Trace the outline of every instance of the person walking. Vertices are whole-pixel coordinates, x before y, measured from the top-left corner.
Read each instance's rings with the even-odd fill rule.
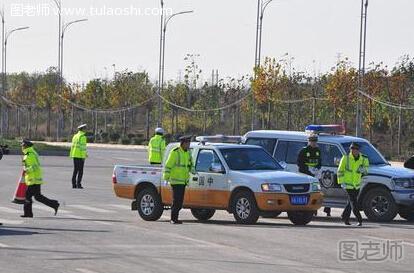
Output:
[[[82,183],[83,173],[85,161],[88,155],[87,152],[87,143],[86,130],[87,124],[83,124],[78,127],[78,133],[73,136],[72,140],[72,144],[70,152],[70,157],[73,158],[74,168],[72,178],[72,189],[83,189]]]
[[[172,188],[173,194],[173,198],[171,210],[171,224],[182,224],[182,221],[178,220],[179,216],[179,212],[183,205],[184,198],[185,192],[185,188],[188,184],[191,170],[193,165],[190,150],[191,136],[184,136],[179,139],[180,141],[180,146],[173,149],[169,155],[165,165],[163,176],[164,180],[168,181]]]
[[[53,209],[56,215],[58,211],[60,205],[58,201],[49,199],[41,194],[41,186],[43,183],[42,172],[41,168],[38,154],[33,147],[33,143],[28,140],[23,140],[21,144],[23,153],[23,163],[25,174],[25,182],[27,186],[24,207],[24,214],[20,217],[29,218],[33,218],[32,203],[32,196],[37,201]]]
[[[164,130],[161,128],[156,128],[155,131],[155,135],[150,139],[148,147],[148,159],[150,164],[153,165],[158,165],[162,164],[163,160],[163,156],[165,151],[166,144],[164,136]]]
[[[318,140],[318,135],[314,134],[310,134],[308,138],[308,144],[305,148],[304,146],[299,153],[297,160],[297,165],[300,173],[306,174],[315,177],[316,173],[320,171],[322,164],[321,156],[321,152],[317,144]],[[329,218],[331,215],[331,208],[325,206],[324,211]],[[312,173],[311,168],[313,171]]]
[[[352,143],[350,146],[350,152],[348,155],[344,155],[341,160],[338,169],[338,184],[340,184],[342,188],[346,190],[348,197],[348,202],[342,214],[342,219],[346,225],[350,225],[349,219],[350,219],[351,212],[351,208],[358,221],[358,226],[362,226],[362,217],[359,210],[358,199],[359,194],[361,185],[362,177],[368,173],[369,163],[368,158],[364,155],[360,153],[360,145],[357,143]]]

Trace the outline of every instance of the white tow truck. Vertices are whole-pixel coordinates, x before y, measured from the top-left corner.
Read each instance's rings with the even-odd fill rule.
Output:
[[[322,205],[323,197],[318,180],[309,176],[282,171],[283,169],[271,155],[260,146],[198,142],[193,142],[190,147],[194,164],[193,170],[185,193],[184,208],[190,208],[193,216],[198,220],[205,221],[213,217],[216,210],[225,210],[233,214],[236,221],[242,224],[255,224],[260,216],[267,217],[275,216],[286,211],[291,222],[297,225],[306,225],[311,221],[314,214]],[[168,209],[172,202],[172,191],[170,185],[162,179],[163,167],[145,166],[128,166],[116,165],[113,174],[113,189],[117,197],[134,200],[131,205],[132,210],[137,210],[141,218],[147,221],[156,221],[161,217],[164,209]],[[171,150],[179,144],[175,143],[167,146],[164,158],[165,160]]]

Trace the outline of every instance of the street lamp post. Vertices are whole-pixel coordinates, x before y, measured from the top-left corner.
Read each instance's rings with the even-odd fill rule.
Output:
[[[61,31],[60,41],[59,42],[60,48],[59,53],[60,51],[60,60],[59,62],[60,66],[59,71],[59,92],[61,96],[63,93],[63,71],[64,53],[63,55],[64,47],[64,40],[65,34],[68,28],[72,25],[78,23],[87,21],[89,19],[81,19],[79,20],[75,20],[67,23],[62,26]],[[58,118],[58,122],[57,127],[58,125],[57,134],[57,140],[59,140],[61,135],[61,131],[63,128],[63,114],[62,109],[59,109],[59,112],[60,118]]]
[[[6,81],[4,70],[4,52],[5,32],[5,26],[4,7],[0,12],[0,14],[2,22],[2,43],[1,47],[2,55],[2,65],[1,63],[2,69],[2,93],[0,94],[4,95],[5,91],[5,79]],[[4,112],[5,114],[4,108],[5,106],[2,99],[1,98],[0,107],[1,105],[0,114],[0,135],[3,136],[4,128]]]
[[[256,79],[256,70],[259,66],[260,68],[261,59],[261,55],[262,35],[263,21],[264,13],[267,7],[273,0],[258,0],[257,11],[257,17],[256,38],[255,59],[255,67],[254,76]],[[252,103],[251,130],[254,130],[255,116],[255,104],[254,95],[252,95]]]
[[[3,47],[3,95],[2,93],[3,97],[7,89],[7,48],[8,40],[11,34],[12,34],[15,32],[25,30],[30,28],[28,27],[21,27],[10,30],[9,32],[5,33]],[[2,115],[2,123],[3,121],[2,128],[4,124],[3,117]],[[6,131],[8,131],[8,124],[7,127]],[[2,134],[3,132],[3,127],[2,129]]]
[[[356,121],[356,137],[362,137],[363,133],[362,123],[363,121],[362,93],[359,93],[364,91],[365,66],[366,54],[366,44],[367,24],[367,20],[368,0],[361,0],[361,12],[360,35],[359,58],[359,71],[358,75],[357,98]]]
[[[166,32],[168,24],[172,18],[176,17],[176,16],[184,14],[193,13],[194,11],[192,10],[188,10],[190,11],[184,11],[176,13],[173,14],[165,18],[163,25],[162,46],[162,51],[161,64],[161,82],[158,84],[160,85],[159,96],[161,96],[164,84],[165,61],[165,48]],[[162,126],[162,103],[161,106],[159,110],[160,112],[158,124],[160,126]]]
[[[7,48],[8,40],[11,34],[12,34],[15,32],[25,30],[30,28],[28,27],[21,27],[13,29],[5,34],[4,47],[4,77],[6,77],[7,73]],[[6,86],[7,84],[5,80],[3,89],[6,90]]]
[[[161,127],[162,125],[162,117],[161,119],[162,111],[162,100],[160,96],[161,96],[161,88],[162,68],[163,48],[163,36],[164,16],[164,2],[165,1],[161,0],[161,9],[160,30],[160,35],[159,56],[159,62],[158,87],[158,91],[157,91],[159,96],[158,99],[158,116],[157,127]]]

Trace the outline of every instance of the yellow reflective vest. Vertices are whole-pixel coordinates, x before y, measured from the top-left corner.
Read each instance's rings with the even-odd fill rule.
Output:
[[[170,153],[164,167],[163,178],[164,180],[169,181],[170,185],[187,185],[189,180],[190,174],[193,164],[192,165],[191,153],[189,150],[185,151],[180,147],[175,147]]]
[[[23,160],[23,164],[25,172],[25,183],[27,186],[44,184],[43,183],[42,176],[42,171],[40,165],[39,156],[37,152],[35,151],[33,147],[30,147],[22,150],[24,155]]]
[[[160,135],[155,135],[150,139],[149,144],[148,159],[150,163],[156,163],[161,164],[163,159],[163,155],[165,151],[166,143],[164,137]]]
[[[72,137],[72,144],[70,153],[70,157],[72,158],[76,158],[85,159],[87,156],[87,139],[85,133],[86,132],[80,131]]]
[[[359,189],[361,185],[362,176],[368,174],[369,162],[368,158],[361,153],[357,161],[354,157],[351,152],[349,155],[343,156],[341,160],[339,165],[337,174],[338,178],[338,184],[345,184],[347,189]]]

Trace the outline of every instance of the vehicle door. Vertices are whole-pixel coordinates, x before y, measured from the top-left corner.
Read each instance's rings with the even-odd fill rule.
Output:
[[[337,170],[341,159],[343,155],[338,145],[331,143],[327,143],[320,142],[318,145],[320,149],[321,153],[322,166],[320,176],[320,182],[322,190],[325,196],[325,202],[330,203],[336,203],[343,204],[346,200],[346,193],[340,186],[337,181]]]
[[[294,140],[290,141],[286,140],[278,140],[277,143],[274,155],[274,158],[284,167],[286,171],[293,172],[298,172],[297,160],[300,150],[307,145],[307,141],[298,141]]]
[[[200,149],[196,160],[195,169],[195,173],[192,180],[192,185],[193,185],[190,197],[192,204],[202,207],[213,207],[218,208],[227,207],[228,193],[226,177],[224,166],[217,154],[213,149]]]

